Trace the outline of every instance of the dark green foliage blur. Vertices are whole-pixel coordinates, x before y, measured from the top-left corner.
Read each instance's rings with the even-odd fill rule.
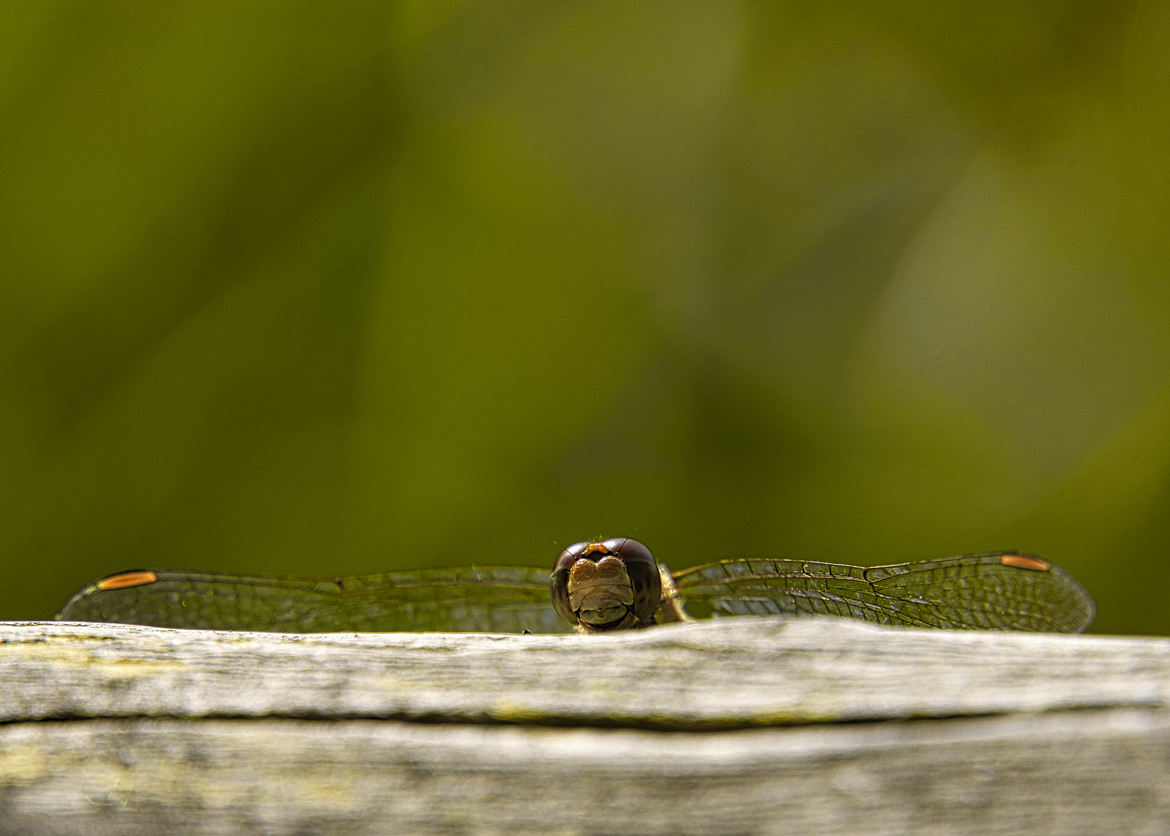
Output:
[[[82,583],[115,570],[156,566],[325,575],[472,562],[544,565],[575,539],[633,533],[675,569],[721,556],[756,554],[875,564],[1010,547],[1039,553],[1073,572],[1097,597],[1097,632],[1170,633],[1170,5],[1159,3],[917,3],[237,2],[19,2],[0,12],[0,545],[5,568],[0,619],[47,618]]]

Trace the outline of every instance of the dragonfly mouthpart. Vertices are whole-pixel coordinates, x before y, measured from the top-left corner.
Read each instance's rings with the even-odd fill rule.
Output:
[[[615,629],[631,615],[630,609],[635,599],[631,580],[625,566],[619,558],[608,555],[595,562],[588,558],[581,558],[571,567],[567,586],[571,611],[577,614],[580,625],[596,629]]]

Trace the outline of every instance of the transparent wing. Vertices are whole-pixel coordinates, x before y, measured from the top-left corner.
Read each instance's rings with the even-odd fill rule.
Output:
[[[561,622],[550,605],[548,570],[524,567],[464,567],[460,568],[383,573],[341,578],[286,577],[163,570],[147,570],[120,573],[95,582],[76,594],[55,617],[59,620],[134,623],[168,627],[285,632],[418,631],[524,632],[571,632],[570,626]]]
[[[987,553],[868,568],[848,565],[794,560],[754,559],[725,560],[677,572],[673,575],[687,613],[696,618],[741,615],[781,614],[785,615],[820,614],[843,616],[884,624],[951,629],[980,629],[1078,633],[1087,627],[1094,615],[1093,600],[1069,574],[1035,556],[1013,553]]]

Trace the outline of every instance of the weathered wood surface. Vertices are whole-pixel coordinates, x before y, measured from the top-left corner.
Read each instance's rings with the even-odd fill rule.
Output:
[[[1163,833],[1170,830],[1170,640],[899,630],[829,619],[743,619],[668,626],[609,636],[520,636],[429,634],[295,635],[184,631],[118,625],[0,624],[0,832],[408,832]]]

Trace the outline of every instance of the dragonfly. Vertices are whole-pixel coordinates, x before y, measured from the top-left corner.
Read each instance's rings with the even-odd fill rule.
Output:
[[[1089,626],[1095,611],[1091,596],[1071,575],[1037,556],[1018,552],[991,552],[873,567],[790,559],[738,558],[721,560],[672,573],[638,540],[621,537],[573,544],[559,554],[551,572],[532,567],[476,566],[325,578],[151,569],[120,572],[93,582],[74,595],[54,618],[65,621],[116,622],[179,628],[303,633],[427,631],[456,632],[599,633],[696,619],[729,616],[841,616],[874,623],[909,627],[1077,633]]]

